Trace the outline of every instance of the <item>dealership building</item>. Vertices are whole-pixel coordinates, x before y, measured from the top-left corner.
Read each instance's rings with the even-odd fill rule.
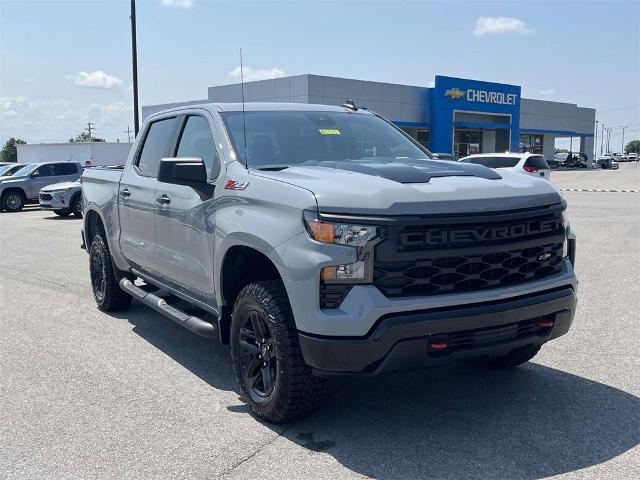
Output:
[[[595,109],[582,107],[575,104],[521,98],[521,86],[442,76],[435,76],[434,87],[422,87],[306,74],[295,76],[244,83],[244,96],[246,102],[286,102],[341,105],[349,98],[359,107],[364,107],[387,118],[433,152],[453,154],[457,159],[470,154],[510,151],[540,153],[548,159],[553,159],[556,138],[576,138],[572,151],[584,153],[592,162],[594,149]],[[207,102],[240,102],[242,98],[242,84],[208,87],[208,99],[170,104],[146,106],[142,110],[143,117],[170,107]]]

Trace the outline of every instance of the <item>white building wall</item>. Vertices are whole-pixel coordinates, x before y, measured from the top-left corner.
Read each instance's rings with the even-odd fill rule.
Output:
[[[494,153],[496,148],[496,130],[483,130],[482,135],[482,153]]]
[[[554,159],[555,151],[555,135],[549,134],[543,134],[543,155],[548,162]]]
[[[18,163],[35,163],[57,161],[68,161],[79,162],[84,165],[88,160],[93,165],[112,165],[125,164],[132,144],[123,142],[79,142],[77,143],[39,144],[33,144],[17,145],[17,151]]]

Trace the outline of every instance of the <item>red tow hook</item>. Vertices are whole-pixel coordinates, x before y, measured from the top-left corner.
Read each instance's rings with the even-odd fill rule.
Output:
[[[534,321],[534,323],[537,327],[542,328],[550,328],[554,326],[554,321],[549,319],[539,319]]]
[[[436,337],[430,338],[429,341],[428,345],[431,350],[444,350],[448,348],[448,342],[446,336],[438,336]]]

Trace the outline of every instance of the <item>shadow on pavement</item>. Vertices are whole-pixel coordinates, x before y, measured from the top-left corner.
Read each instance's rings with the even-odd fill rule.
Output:
[[[604,462],[627,451],[640,443],[640,398],[612,387],[534,363],[509,371],[492,371],[465,365],[354,380],[326,400],[325,406],[309,417],[289,425],[283,434],[287,439],[313,451],[323,451],[354,472],[379,479],[464,478],[536,479],[584,468]],[[140,304],[134,304],[131,309],[115,316],[126,319],[134,326],[133,331],[215,388],[237,392],[228,347],[196,336]],[[246,407],[232,406],[228,410],[248,415]],[[279,433],[283,427],[266,425]]]

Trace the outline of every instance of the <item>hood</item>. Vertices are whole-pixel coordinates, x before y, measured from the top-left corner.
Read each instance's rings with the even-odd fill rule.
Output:
[[[547,180],[505,171],[497,172],[484,166],[454,162],[430,160],[425,161],[379,164],[359,164],[344,162],[325,162],[316,166],[297,166],[274,172],[261,171],[256,175],[281,181],[307,189],[314,193],[320,211],[334,213],[384,215],[409,215],[467,213],[529,208],[559,203],[563,200],[561,193]]]
[[[48,185],[40,190],[43,191],[51,191],[60,190],[64,189],[71,188],[81,187],[81,183],[78,181],[74,181],[72,182],[64,182]]]

